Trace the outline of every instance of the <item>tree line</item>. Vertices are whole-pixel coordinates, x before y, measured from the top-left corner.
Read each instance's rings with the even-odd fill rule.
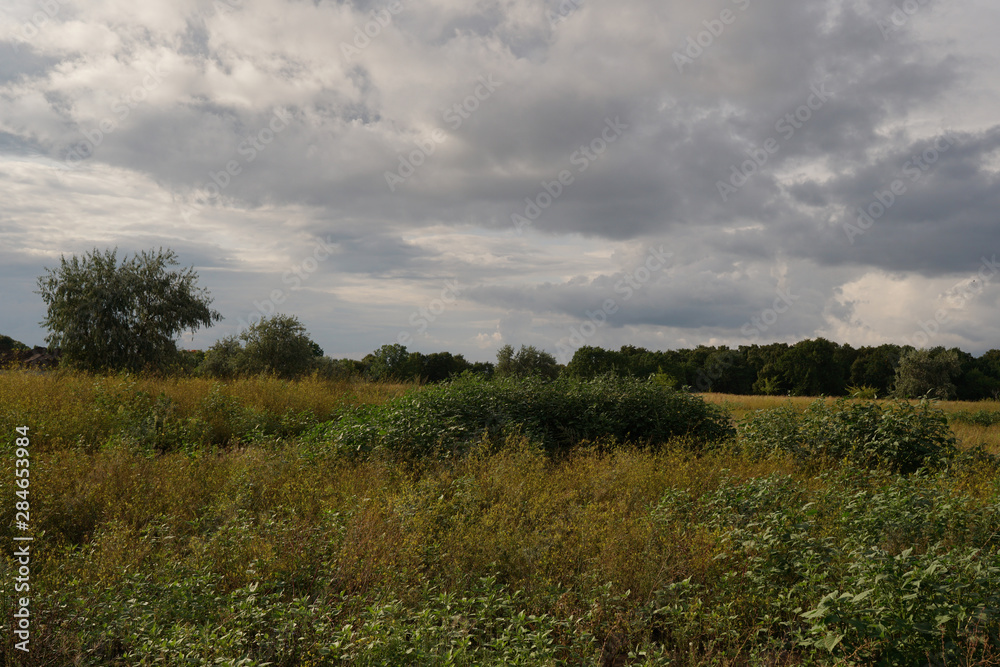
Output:
[[[503,376],[539,375],[552,379],[562,375],[586,380],[607,374],[623,377],[649,378],[676,389],[748,395],[858,396],[870,398],[895,396],[909,398],[927,396],[940,399],[975,400],[1000,398],[1000,350],[991,350],[978,357],[956,348],[917,349],[893,344],[857,347],[816,337],[793,344],[781,343],[737,346],[700,346],[696,348],[656,351],[630,345],[614,351],[591,346],[580,347],[567,365],[559,365],[551,354],[523,344],[518,352],[508,345],[498,351],[496,363],[469,363],[462,356],[443,352],[428,355],[409,351],[400,344],[383,346],[360,360],[330,360],[326,363],[340,364],[341,376],[381,380],[438,382],[463,373]]]
[[[221,319],[206,289],[197,287],[194,268],[174,270],[178,260],[173,250],[145,251],[118,262],[117,251],[95,251],[66,259],[38,279],[38,291],[48,308],[43,324],[50,332],[45,341],[62,352],[61,364],[93,372],[136,372],[185,373],[224,378],[265,373],[291,379],[313,374],[323,378],[439,382],[465,373],[521,377],[535,374],[551,379],[564,375],[584,379],[605,375],[648,378],[672,387],[732,394],[933,397],[944,399],[975,400],[1000,397],[1000,350],[992,349],[978,358],[957,348],[918,349],[892,344],[856,348],[819,338],[788,344],[708,346],[659,352],[627,345],[616,351],[590,346],[579,347],[568,364],[561,366],[551,354],[531,346],[504,346],[498,351],[496,363],[467,361],[461,354],[409,352],[402,344],[385,345],[359,360],[330,358],[311,338],[297,317],[277,314],[254,323],[237,335],[224,337],[205,352],[179,350],[174,339],[183,331],[208,326]],[[0,336],[0,353],[15,351],[24,345]]]

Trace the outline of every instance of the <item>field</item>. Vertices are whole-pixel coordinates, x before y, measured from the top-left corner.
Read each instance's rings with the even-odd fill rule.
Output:
[[[8,665],[597,665],[1000,664],[1000,403],[897,405],[718,395],[693,397],[650,385],[459,384],[451,388],[260,379],[229,382],[10,372],[0,373],[2,543],[14,544],[14,427],[29,426],[31,438],[31,643],[28,655],[13,648],[14,574],[19,566],[7,545],[2,552],[0,652]]]

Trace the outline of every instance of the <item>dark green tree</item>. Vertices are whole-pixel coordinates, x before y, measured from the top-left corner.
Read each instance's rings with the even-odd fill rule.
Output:
[[[785,343],[774,343],[762,346],[756,344],[739,349],[745,353],[750,369],[756,373],[756,379],[751,390],[756,394],[773,395],[787,391],[782,374],[778,369],[778,362],[790,347]]]
[[[31,349],[28,346],[21,342],[4,335],[0,335],[0,354],[22,351]]]
[[[838,361],[838,345],[823,338],[800,341],[788,349],[778,360],[774,367],[781,373],[786,385],[793,394],[803,396],[842,395],[845,390],[844,370]]]
[[[175,252],[161,249],[157,251],[141,252],[119,264],[116,250],[102,252],[96,250],[81,257],[61,258],[59,267],[38,278],[38,292],[47,306],[47,315],[41,324],[51,332],[46,338],[48,346],[61,348],[66,364],[90,371],[120,371],[164,370],[178,362],[178,352],[174,338],[183,331],[210,325],[223,317],[209,307],[212,300],[205,289],[196,287],[197,276],[192,267],[178,271],[168,269],[178,264]]]
[[[739,350],[732,350],[723,346],[706,358],[704,367],[698,373],[694,387],[698,391],[709,391],[732,394],[750,394],[757,375],[748,363],[744,354]]]
[[[902,349],[897,345],[891,344],[884,344],[877,347],[864,347],[860,349],[850,368],[849,379],[851,385],[855,387],[871,387],[877,390],[878,396],[885,396],[890,393],[895,382],[896,370]]]
[[[307,374],[316,367],[316,359],[322,357],[322,349],[312,341],[298,317],[276,314],[269,318],[265,318],[251,325],[239,335],[244,347],[239,355],[237,365],[240,372],[244,374],[270,374],[287,379],[297,378]]]
[[[266,374],[288,379],[301,377],[315,370],[322,370],[323,351],[308,335],[305,328],[296,317],[276,314],[270,318],[265,318],[251,325],[238,335],[227,336],[219,340],[206,352],[198,371],[211,376],[222,378]]]
[[[592,346],[582,346],[575,351],[573,357],[567,365],[565,370],[566,376],[582,379],[591,379],[599,375],[607,373],[624,374],[622,354]]]
[[[367,378],[376,381],[399,381],[411,379],[420,373],[420,368],[413,369],[414,363],[405,346],[398,343],[384,345],[372,353],[368,355],[362,360],[367,366]]]
[[[472,365],[461,354],[453,355],[449,352],[436,352],[423,357],[423,366],[420,376],[428,382],[434,383],[443,381],[472,369]]]
[[[549,379],[555,379],[559,373],[559,368],[555,357],[549,353],[539,350],[533,346],[523,346],[515,353],[512,346],[506,344],[497,352],[497,363],[495,369],[495,374],[500,377],[509,376],[518,377],[539,376]]]
[[[207,350],[198,370],[202,373],[217,378],[228,379],[237,376],[241,370],[242,357],[243,349],[236,335],[221,338]]]

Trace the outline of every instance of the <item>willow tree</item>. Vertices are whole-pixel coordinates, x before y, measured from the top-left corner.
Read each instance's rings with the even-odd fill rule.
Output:
[[[157,251],[143,251],[118,263],[117,249],[103,252],[96,250],[79,257],[60,257],[60,266],[54,269],[46,268],[46,274],[38,278],[39,293],[49,309],[42,323],[50,332],[46,339],[49,346],[61,348],[65,362],[75,367],[95,372],[127,370],[138,371],[166,369],[178,359],[178,352],[174,338],[183,331],[196,329],[222,319],[219,313],[209,308],[212,301],[207,291],[196,286],[198,277],[192,268],[172,270],[178,263],[175,252],[161,249]]]

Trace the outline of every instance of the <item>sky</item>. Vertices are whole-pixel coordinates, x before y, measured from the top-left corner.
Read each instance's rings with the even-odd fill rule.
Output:
[[[460,353],[470,360],[492,360],[501,345],[533,345],[566,362],[581,345],[659,349],[794,341],[819,337],[856,346],[890,343],[961,348],[975,354],[1000,346],[1000,46],[1000,4],[992,0],[805,0],[616,0],[381,0],[348,2],[277,0],[0,0],[0,278],[4,287],[0,332],[33,345],[43,343],[45,309],[35,281],[63,257],[117,247],[120,256],[160,247],[174,249],[183,267],[193,267],[225,320],[182,337],[180,347],[203,349],[273,312],[295,315],[329,356],[359,358],[385,344],[402,343],[411,351]]]

